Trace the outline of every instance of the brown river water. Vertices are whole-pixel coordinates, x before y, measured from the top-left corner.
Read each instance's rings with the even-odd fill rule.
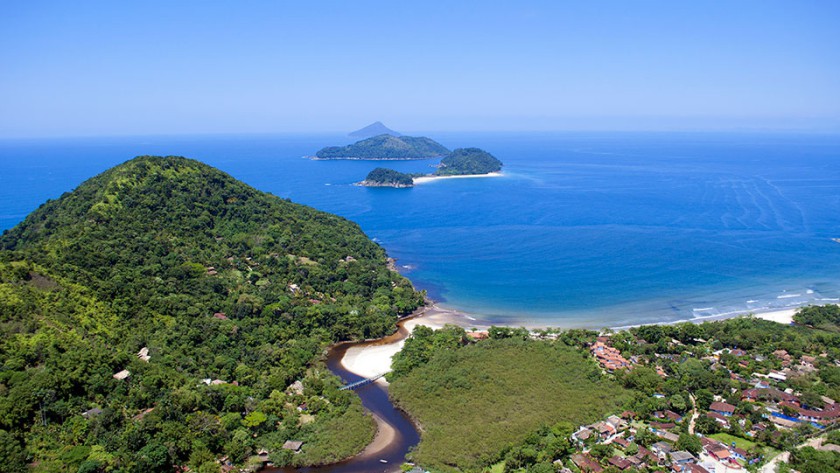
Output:
[[[338,463],[316,467],[290,468],[268,468],[261,471],[271,473],[289,473],[293,472],[314,473],[389,473],[399,471],[407,453],[419,442],[419,434],[414,424],[405,413],[395,407],[389,399],[387,389],[382,383],[376,382],[355,389],[365,408],[379,420],[378,425],[382,431],[393,429],[393,438],[385,445],[377,445],[379,437],[359,455]],[[367,346],[394,343],[409,335],[401,323],[398,332],[382,339],[372,341],[337,344],[328,351],[327,367],[348,384],[364,378],[348,371],[340,363],[348,348],[355,346]],[[383,426],[382,421],[389,426]]]

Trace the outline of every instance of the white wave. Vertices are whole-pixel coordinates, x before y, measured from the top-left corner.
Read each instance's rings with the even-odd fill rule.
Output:
[[[813,294],[814,292],[813,290],[809,289],[807,291],[806,289],[806,294]]]
[[[787,294],[783,295],[777,296],[777,299],[785,299],[790,298],[801,297],[801,294]]]

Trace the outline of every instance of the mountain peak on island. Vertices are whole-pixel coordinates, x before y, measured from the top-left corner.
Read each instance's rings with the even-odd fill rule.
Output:
[[[386,134],[397,137],[402,136],[400,133],[390,129],[380,121],[377,121],[367,126],[352,132],[347,135],[356,138],[368,138],[384,134]]]

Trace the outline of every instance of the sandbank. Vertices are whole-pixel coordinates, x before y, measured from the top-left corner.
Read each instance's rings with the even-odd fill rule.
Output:
[[[417,177],[413,179],[414,184],[420,184],[427,183],[435,181],[448,179],[471,178],[498,177],[502,177],[505,175],[500,172],[490,172],[492,173],[480,174],[458,175],[436,176],[429,176]]]
[[[464,327],[480,327],[475,322],[460,312],[441,308],[435,305],[423,309],[416,315],[406,319],[399,324],[400,328],[397,333],[374,343],[354,346],[348,348],[341,361],[342,366],[349,371],[360,376],[367,378],[373,377],[390,371],[391,359],[403,346],[408,335],[413,331],[416,326],[421,325],[434,329],[439,329],[448,324],[452,324]],[[384,378],[380,378],[377,382],[387,384]]]
[[[792,308],[788,309],[753,314],[754,317],[787,325],[793,324],[793,317],[799,308]]]
[[[397,433],[396,429],[390,424],[376,414],[371,414],[376,422],[377,430],[373,441],[358,455],[361,457],[373,456],[386,448],[393,442],[396,437]]]

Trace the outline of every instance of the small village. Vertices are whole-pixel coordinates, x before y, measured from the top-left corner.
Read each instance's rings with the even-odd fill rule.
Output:
[[[748,469],[754,471],[780,452],[779,447],[795,433],[814,436],[827,432],[840,425],[840,404],[829,397],[803,393],[796,389],[796,379],[816,375],[822,365],[840,366],[840,361],[829,359],[826,353],[793,355],[782,348],[767,354],[730,347],[717,347],[715,342],[696,338],[690,346],[674,339],[659,344],[654,352],[643,348],[650,343],[622,331],[617,339],[604,333],[586,347],[604,372],[622,378],[641,367],[656,373],[664,382],[675,367],[693,358],[712,374],[729,377],[728,390],[718,392],[702,389],[684,396],[668,396],[654,391],[645,406],[655,408],[648,412],[624,411],[580,428],[571,436],[577,450],[567,461],[555,461],[561,472],[633,471],[638,470],[701,473],[724,473]],[[840,451],[840,446],[826,443],[821,449]]]

